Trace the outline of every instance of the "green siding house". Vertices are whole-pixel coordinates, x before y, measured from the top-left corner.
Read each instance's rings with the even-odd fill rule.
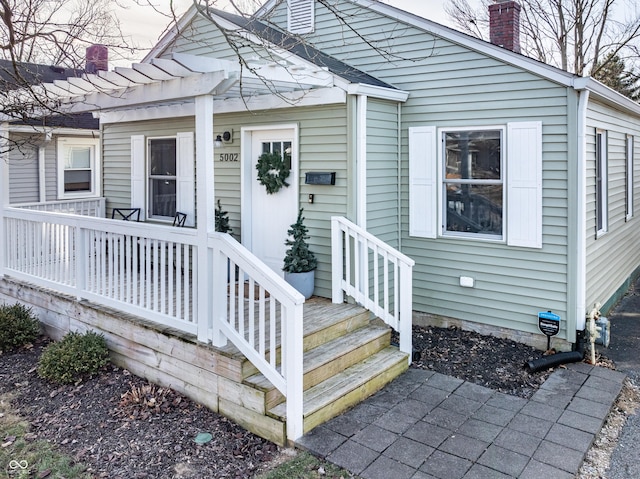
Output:
[[[638,162],[634,139],[640,136],[640,106],[592,79],[578,77],[522,56],[514,30],[494,32],[501,45],[482,41],[374,0],[270,0],[251,18],[193,6],[139,64],[56,83],[57,101],[71,113],[91,112],[100,119],[101,191],[106,200],[106,218],[85,218],[59,212],[30,211],[10,206],[7,161],[0,162],[0,300],[20,299],[39,310],[53,338],[69,330],[97,329],[106,335],[114,360],[135,373],[184,393],[268,439],[284,445],[371,394],[406,369],[411,361],[411,324],[452,324],[545,347],[547,338],[538,329],[538,313],[549,311],[561,317],[555,348],[568,349],[582,337],[586,316],[598,302],[605,313],[640,271],[640,252],[634,241],[640,233]],[[301,207],[317,261],[314,298],[306,299],[283,279],[284,242]],[[255,168],[264,153],[276,153],[289,172],[284,187],[269,193]],[[498,25],[517,25],[519,5],[509,0],[490,10]],[[216,204],[229,213],[232,235],[215,232]],[[134,207],[141,221],[114,221],[113,212]],[[399,332],[399,347],[390,344],[390,327]],[[7,130],[9,121],[0,115],[0,129]]]
[[[264,79],[280,102],[250,104],[253,96],[237,111],[215,107],[214,135],[232,130],[232,139],[215,152],[216,196],[230,212],[235,235],[253,250],[265,215],[271,229],[274,216],[250,201],[254,157],[247,156],[246,134],[294,124],[297,146],[291,211],[281,210],[289,222],[298,206],[304,206],[311,233],[311,245],[320,258],[316,295],[331,296],[330,217],[342,214],[415,260],[413,300],[414,321],[458,324],[542,345],[536,313],[549,310],[561,316],[561,338],[572,344],[585,325],[585,314],[598,302],[608,309],[636,274],[640,256],[632,242],[640,227],[633,206],[636,194],[634,138],[640,133],[640,106],[589,78],[581,78],[520,55],[518,43],[500,46],[484,42],[380,2],[365,0],[334,1],[333,11],[313,0],[270,1],[250,19],[212,10],[206,16],[192,10],[182,18],[179,27],[162,39],[144,62],[181,53],[258,65],[298,61],[315,64],[334,75],[332,92],[314,85],[291,101],[284,100],[276,83]],[[132,196],[127,190],[129,155],[127,147],[132,129],[147,137],[175,134],[186,129],[179,119],[128,122],[126,116],[109,115],[103,122],[105,191],[115,187],[121,196],[112,206],[129,206]],[[336,172],[335,186],[306,184],[306,172]],[[518,15],[519,8],[510,8],[508,15]]]

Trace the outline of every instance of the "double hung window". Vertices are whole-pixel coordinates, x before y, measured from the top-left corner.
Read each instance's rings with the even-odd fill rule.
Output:
[[[444,150],[442,192],[443,197],[444,235],[481,236],[497,239],[501,239],[503,235],[503,210],[504,196],[502,158],[503,131],[499,129],[489,130],[463,130],[443,132]]]
[[[99,152],[99,140],[91,138],[59,138],[58,143],[58,196],[62,199],[77,197],[99,196],[99,188],[97,175]]]

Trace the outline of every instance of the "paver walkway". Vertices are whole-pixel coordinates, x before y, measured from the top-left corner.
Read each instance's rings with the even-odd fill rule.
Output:
[[[557,479],[574,477],[621,389],[625,374],[579,362],[554,372],[529,401],[451,377],[425,370],[411,369],[379,392],[344,414],[316,428],[299,440],[297,446],[367,479],[486,478],[496,479],[505,477],[536,478],[547,477]]]

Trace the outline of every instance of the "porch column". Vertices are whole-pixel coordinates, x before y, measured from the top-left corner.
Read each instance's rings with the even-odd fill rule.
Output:
[[[9,146],[9,134],[8,123],[4,122],[0,124],[0,278],[4,277],[6,262],[6,250],[4,212],[4,208],[9,205],[9,154],[8,150]]]
[[[217,328],[212,323],[213,311],[211,275],[212,260],[208,246],[208,236],[215,231],[214,188],[214,152],[213,129],[213,96],[209,95],[195,96],[195,118],[196,150],[195,154],[196,168],[196,193],[197,262],[198,298],[198,340],[202,342],[209,342],[209,329],[213,326],[214,335],[213,340],[214,345],[220,342],[219,334],[216,334]]]

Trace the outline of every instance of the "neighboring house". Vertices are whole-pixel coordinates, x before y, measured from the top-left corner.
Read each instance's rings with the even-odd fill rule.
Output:
[[[323,94],[309,106],[314,90],[299,102],[270,104],[266,95],[259,101],[234,108],[221,99],[214,102],[214,135],[232,131],[231,138],[215,151],[215,195],[231,212],[233,228],[245,245],[278,271],[286,229],[299,205],[304,207],[311,234],[311,245],[320,258],[316,295],[331,296],[329,240],[330,216],[343,214],[415,260],[413,306],[417,318],[453,319],[529,341],[539,333],[537,312],[551,311],[562,317],[559,338],[575,343],[577,330],[583,330],[585,313],[598,301],[609,308],[640,267],[640,251],[634,245],[640,226],[632,205],[639,192],[633,164],[639,160],[633,143],[640,133],[640,106],[590,78],[581,78],[516,53],[519,5],[511,1],[491,6],[492,23],[508,30],[492,33],[505,47],[488,43],[379,2],[364,0],[334,2],[342,20],[314,0],[297,0],[288,14],[287,2],[269,1],[257,15],[267,24],[212,10],[212,16],[223,28],[247,30],[246,39],[268,42],[270,55],[246,45],[247,59],[315,63],[331,72],[340,95]],[[101,118],[106,142],[104,173],[126,184],[131,138],[138,138],[151,150],[167,136],[175,138],[194,128],[192,112],[178,119],[174,109],[162,119],[149,112],[140,122],[135,115],[106,114]],[[181,21],[179,29],[163,38],[144,61],[178,52],[233,61],[238,58],[213,23],[191,10]],[[283,148],[295,144],[290,187],[275,195],[265,195],[255,176],[255,163],[262,148]],[[134,180],[131,192],[105,183],[105,193],[123,206],[140,205],[156,216],[149,194],[135,187],[147,183]],[[335,186],[308,185],[306,172],[335,172]]]
[[[96,198],[101,197],[101,163],[99,121],[90,112],[71,115],[53,114],[37,119],[16,120],[8,124],[9,139],[8,143],[10,171],[10,203],[18,204],[48,203],[61,200]],[[10,60],[0,60],[0,88],[6,91],[29,84],[52,83],[82,75],[86,70],[71,69],[41,64],[21,62],[14,66]],[[106,56],[106,47],[95,46],[88,49],[88,56],[97,48]],[[88,69],[95,70],[95,63],[88,62]],[[106,60],[99,64],[101,68],[106,68]]]

